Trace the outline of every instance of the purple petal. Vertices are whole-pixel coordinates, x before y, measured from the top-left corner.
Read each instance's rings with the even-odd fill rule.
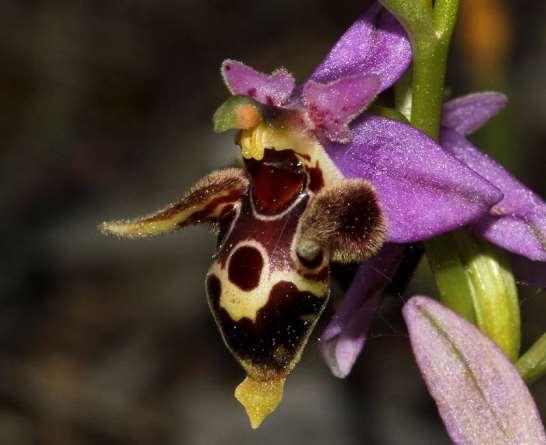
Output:
[[[349,374],[364,345],[367,338],[369,328],[380,302],[382,292],[391,280],[399,264],[405,249],[399,245],[386,244],[378,254],[360,266],[351,284],[336,313],[320,337],[320,349],[333,374],[338,377],[343,378]]]
[[[363,75],[344,78],[328,83],[318,83],[312,80],[306,83],[303,90],[303,101],[308,111],[309,116],[316,128],[322,130],[328,139],[339,142],[348,142],[351,138],[351,133],[348,124],[362,112],[368,104],[372,102],[378,93],[380,86],[380,79],[374,75]]]
[[[414,354],[429,391],[436,402],[440,414],[451,438],[456,444],[546,444],[546,438],[536,406],[525,384],[515,368],[497,346],[474,326],[437,302],[425,297],[413,297],[404,305],[403,314],[407,324]]]
[[[441,143],[444,149],[500,189],[504,194],[504,198],[493,207],[489,213],[481,218],[473,225],[472,229],[487,240],[512,252],[536,261],[546,261],[546,204],[540,198],[511,175],[501,166],[485,154],[477,149],[461,135],[451,129],[443,128],[441,132]]]
[[[546,289],[546,265],[544,262],[532,261],[522,256],[516,255],[511,256],[511,266],[518,284],[527,285]]]
[[[311,76],[310,79],[321,83],[325,83],[353,75],[364,75],[375,74],[380,78],[381,91],[391,86],[404,72],[410,64],[412,55],[411,46],[405,32],[395,18],[376,2],[363,17],[358,19],[340,39]]]
[[[505,107],[507,99],[504,94],[493,92],[482,92],[464,96],[450,101],[444,104],[442,114],[442,122],[443,126],[450,128],[462,134],[467,134],[471,133],[480,127],[487,121]]]
[[[269,75],[256,71],[252,68],[240,62],[228,59],[222,63],[221,72],[225,82],[228,88],[233,95],[243,95],[251,97],[264,104],[278,106],[282,105],[288,98],[291,94],[295,86],[295,82],[294,78],[286,69],[282,68],[278,69]]]
[[[370,181],[378,193],[387,221],[387,241],[401,243],[423,240],[468,224],[487,213],[491,206],[502,199],[502,193],[479,175],[447,153],[432,139],[410,126],[378,116],[364,115],[351,125],[355,139],[350,144],[344,145],[322,140],[324,147],[337,166],[346,177],[360,177]]]

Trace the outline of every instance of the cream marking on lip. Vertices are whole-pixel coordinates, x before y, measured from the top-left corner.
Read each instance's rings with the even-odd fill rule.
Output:
[[[251,208],[254,216],[257,220],[266,221],[272,221],[276,220],[281,219],[296,208],[300,204],[303,199],[306,199],[306,193],[301,193],[298,197],[288,208],[281,212],[277,214],[272,215],[268,215],[261,213],[257,210],[253,199],[250,200]]]
[[[222,287],[219,302],[220,307],[226,310],[232,320],[238,321],[245,317],[255,322],[258,311],[268,303],[271,291],[275,284],[285,281],[293,283],[299,292],[308,292],[320,298],[325,296],[328,286],[327,282],[306,279],[294,270],[283,270],[271,272],[269,256],[265,248],[258,242],[254,240],[249,240],[235,245],[229,255],[225,267],[221,268],[216,261],[209,271],[209,275],[213,274],[220,280]],[[229,279],[228,273],[229,265],[234,253],[243,246],[250,246],[259,251],[263,259],[263,267],[258,285],[253,289],[249,291],[242,290]]]

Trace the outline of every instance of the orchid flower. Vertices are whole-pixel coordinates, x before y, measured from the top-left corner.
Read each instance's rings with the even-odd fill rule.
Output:
[[[232,96],[213,114],[214,131],[237,130],[236,142],[240,146],[243,167],[216,171],[197,182],[182,199],[155,214],[133,220],[106,222],[100,227],[104,233],[131,238],[158,235],[180,229],[190,224],[212,223],[218,233],[218,248],[206,278],[207,301],[224,341],[247,375],[235,391],[235,396],[244,406],[254,429],[280,404],[286,378],[300,359],[310,335],[329,298],[329,263],[366,263],[349,291],[349,301],[361,298],[363,288],[378,299],[384,282],[377,283],[369,271],[394,268],[400,259],[404,243],[420,241],[483,220],[504,197],[502,191],[478,172],[442,148],[437,142],[409,125],[365,112],[379,94],[394,84],[409,66],[412,55],[410,43],[400,24],[377,3],[344,34],[309,78],[299,87],[290,73],[282,67],[268,76],[234,60],[225,60],[220,71]],[[356,305],[358,312],[349,311],[341,317],[341,330],[358,331],[367,324],[374,307]],[[355,348],[341,361],[337,352],[329,362],[345,375],[357,354]]]

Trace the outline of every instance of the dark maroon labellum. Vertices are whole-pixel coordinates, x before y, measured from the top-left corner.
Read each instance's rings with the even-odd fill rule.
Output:
[[[210,275],[207,281],[208,291],[211,305],[217,317],[217,321],[228,345],[239,357],[245,360],[251,360],[254,365],[263,366],[281,371],[287,368],[294,358],[310,327],[310,323],[318,317],[325,302],[325,298],[319,298],[308,292],[301,292],[290,282],[282,281],[276,284],[271,290],[268,303],[258,311],[255,322],[245,317],[235,323],[224,309],[219,306],[220,282],[216,276]]]

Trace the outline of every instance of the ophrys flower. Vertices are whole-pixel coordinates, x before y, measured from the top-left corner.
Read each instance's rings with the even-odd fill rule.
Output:
[[[212,222],[218,229],[218,250],[206,279],[209,305],[226,344],[248,374],[236,391],[236,396],[244,405],[255,428],[280,402],[285,378],[299,360],[304,346],[327,301],[330,262],[363,262],[378,251],[384,242],[401,243],[421,240],[464,225],[486,214],[493,205],[502,199],[502,193],[478,174],[447,153],[430,138],[409,126],[383,117],[360,113],[383,91],[392,85],[408,67],[411,59],[410,45],[404,32],[393,17],[376,4],[350,28],[306,82],[297,88],[293,77],[283,68],[267,76],[239,62],[228,60],[222,65],[223,76],[233,96],[218,109],[213,120],[215,131],[237,130],[244,168],[217,171],[202,179],[180,201],[153,215],[135,220],[106,223],[101,227],[104,232],[120,236],[137,237],[167,233],[195,223]]]

